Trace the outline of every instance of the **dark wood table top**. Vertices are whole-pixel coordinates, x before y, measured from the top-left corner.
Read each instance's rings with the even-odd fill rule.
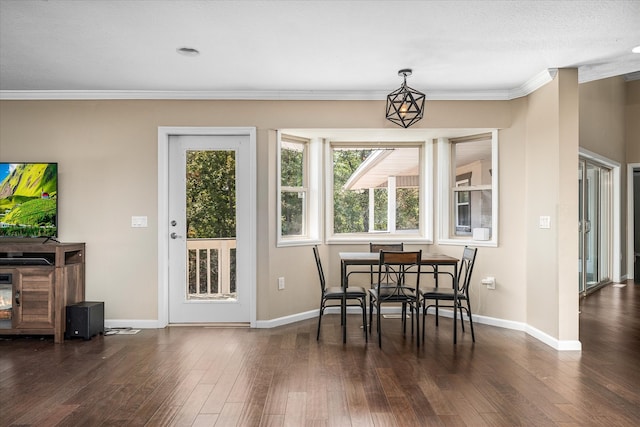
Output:
[[[371,252],[340,252],[339,255],[341,262],[351,265],[370,265],[377,264],[380,256],[379,253]],[[437,265],[447,265],[456,264],[460,259],[444,254],[422,252],[422,264]]]

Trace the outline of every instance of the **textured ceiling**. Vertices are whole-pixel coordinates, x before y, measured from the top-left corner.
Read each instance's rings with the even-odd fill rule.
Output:
[[[183,97],[204,92],[220,98],[276,98],[375,99],[400,86],[399,68],[413,68],[407,84],[426,93],[428,98],[497,98],[524,85],[548,69],[578,67],[580,82],[620,75],[635,76],[640,72],[640,55],[630,51],[640,44],[640,1],[151,1],[0,1],[0,96],[11,98],[13,91],[42,91],[103,93],[126,92],[137,98],[160,93],[168,97]],[[184,57],[175,52],[180,47],[193,47],[202,53],[196,57]]]

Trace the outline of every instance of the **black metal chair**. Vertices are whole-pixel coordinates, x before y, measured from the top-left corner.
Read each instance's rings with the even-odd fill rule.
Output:
[[[420,290],[423,314],[422,333],[424,342],[425,320],[429,307],[435,307],[436,325],[438,327],[438,319],[439,315],[438,311],[440,307],[454,308],[454,301],[457,301],[454,312],[459,311],[462,330],[464,333],[463,311],[465,311],[469,320],[473,342],[475,342],[471,308],[469,296],[469,288],[473,269],[478,249],[465,246],[462,258],[459,265],[457,276],[457,282],[453,288],[446,288],[442,286]],[[440,306],[440,301],[446,301],[451,302],[451,305]],[[434,304],[426,304],[430,300],[434,300]]]
[[[375,287],[369,290],[370,299],[369,308],[369,332],[371,332],[374,307],[377,315],[377,323],[378,343],[381,348],[381,305],[388,303],[401,303],[402,307],[401,313],[403,334],[406,334],[406,311],[408,306],[411,312],[412,332],[413,328],[414,311],[419,315],[419,307],[416,289],[419,285],[422,251],[403,252],[399,251],[387,251],[381,250],[380,255],[377,274],[378,280]],[[415,277],[415,280],[407,281],[407,277]]]
[[[317,340],[319,339],[322,318],[325,308],[335,306],[339,306],[341,315],[341,324],[344,329],[346,326],[346,308],[350,306],[356,306],[360,307],[362,311],[363,329],[366,341],[368,341],[366,318],[366,299],[367,291],[362,287],[347,287],[346,289],[341,286],[337,286],[327,287],[324,273],[317,245],[313,247],[313,251],[318,271],[321,288],[321,298],[318,321]],[[326,305],[331,301],[337,301],[341,304],[336,304]]]
[[[403,243],[376,243],[370,242],[369,247],[371,253],[378,253],[382,250],[387,251],[404,251],[404,247]],[[377,283],[376,270],[378,266],[370,265],[370,278],[371,288],[376,287]]]

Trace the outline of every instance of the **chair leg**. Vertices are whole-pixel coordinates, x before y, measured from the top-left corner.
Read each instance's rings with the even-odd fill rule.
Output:
[[[439,310],[438,301],[436,298],[435,304],[435,308],[436,322],[436,326],[439,326]]]
[[[427,310],[426,300],[423,300],[422,315],[422,341],[424,344],[425,336],[425,322],[426,318]]]
[[[379,301],[376,305],[377,309],[377,330],[378,336],[379,348],[381,348],[381,321],[380,306]]]
[[[363,321],[363,331],[365,338],[365,342],[368,342],[368,337],[366,319],[366,297],[363,297],[361,300],[362,317]]]
[[[470,327],[472,335],[472,341],[475,342],[475,338],[473,324],[471,310],[470,304],[468,300],[467,301],[467,312],[469,319]]]
[[[371,334],[372,330],[373,309],[373,300],[370,300],[369,309],[369,334]]]
[[[463,307],[461,303],[460,303],[458,307],[458,310],[460,314],[460,320],[462,332],[465,332],[463,317]]]
[[[324,302],[322,302],[321,305],[319,312],[318,321],[317,336],[317,340],[319,340],[320,331],[321,327],[321,320],[323,315],[324,307]]]

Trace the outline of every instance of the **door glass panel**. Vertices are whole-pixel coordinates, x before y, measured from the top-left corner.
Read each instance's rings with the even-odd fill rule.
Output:
[[[610,280],[611,236],[611,198],[612,174],[611,170],[601,165],[582,158],[579,164],[579,222],[580,226],[579,251],[579,292],[585,293]]]
[[[235,285],[236,209],[236,167],[235,150],[188,150],[186,158],[186,199],[188,280],[187,285],[187,300],[236,300],[238,297]]]
[[[598,284],[598,229],[599,219],[598,196],[599,168],[587,163],[586,168],[586,204],[585,219],[586,223],[585,256],[586,286],[587,290],[592,287]]]

